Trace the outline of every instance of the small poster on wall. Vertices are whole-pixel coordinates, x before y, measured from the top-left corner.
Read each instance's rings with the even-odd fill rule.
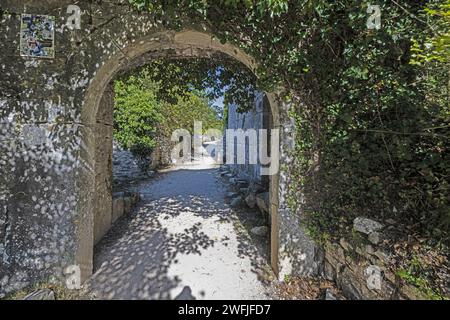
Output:
[[[21,18],[20,39],[20,55],[25,57],[46,58],[54,58],[55,53],[54,42],[54,34],[55,20],[54,16],[40,15],[22,14]]]

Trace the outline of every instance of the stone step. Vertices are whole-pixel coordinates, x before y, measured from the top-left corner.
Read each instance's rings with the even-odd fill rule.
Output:
[[[257,206],[262,212],[269,213],[270,204],[269,199],[269,192],[262,192],[264,193],[260,193],[256,194],[256,204]]]

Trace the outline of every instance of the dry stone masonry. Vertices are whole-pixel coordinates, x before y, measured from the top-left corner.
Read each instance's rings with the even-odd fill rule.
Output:
[[[399,278],[391,268],[392,264],[390,255],[378,244],[383,237],[383,230],[384,226],[378,222],[364,217],[357,217],[354,221],[353,228],[356,233],[355,237],[352,241],[348,241],[342,238],[337,242],[326,241],[324,248],[325,253],[324,266],[324,274],[327,279],[333,280],[346,298],[351,299],[424,299],[423,295],[413,286],[406,284],[400,284]]]

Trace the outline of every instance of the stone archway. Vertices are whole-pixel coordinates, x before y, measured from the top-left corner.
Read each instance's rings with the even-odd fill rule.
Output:
[[[135,12],[127,4],[100,1],[79,3],[81,13],[81,29],[69,30],[65,24],[68,18],[67,7],[73,3],[69,0],[41,1],[20,0],[6,1],[2,6],[0,14],[0,32],[3,38],[0,54],[0,68],[4,76],[0,78],[0,159],[2,173],[0,178],[0,294],[22,288],[29,284],[50,279],[64,282],[81,271],[81,279],[85,280],[92,272],[95,183],[96,179],[95,156],[97,113],[108,84],[118,72],[141,65],[150,59],[163,56],[208,57],[215,52],[221,52],[241,62],[253,71],[257,63],[232,44],[222,44],[198,25],[180,32],[168,31],[147,13]],[[294,125],[288,114],[290,104],[282,101],[277,93],[268,93],[273,116],[274,128],[280,128],[280,174],[271,177],[270,208],[273,221],[272,236],[272,265],[282,279],[287,274],[315,274],[319,268],[317,247],[310,240],[300,225],[301,213],[293,213],[287,206],[287,186],[292,178],[289,173],[290,151],[293,147]],[[49,15],[55,17],[55,53],[53,58],[21,57],[18,48],[20,34],[21,14]]]
[[[217,53],[225,54],[242,63],[251,70],[255,70],[255,64],[251,58],[232,45],[222,44],[209,34],[192,30],[186,30],[178,32],[166,31],[149,35],[137,40],[103,63],[92,80],[87,91],[81,116],[84,123],[89,123],[93,129],[89,134],[91,135],[86,146],[89,158],[84,161],[94,163],[95,187],[90,200],[92,204],[88,220],[93,221],[93,225],[84,225],[79,234],[80,250],[77,255],[77,265],[85,266],[82,278],[89,276],[89,266],[92,262],[92,248],[95,240],[106,232],[107,226],[99,225],[111,220],[111,206],[106,204],[112,202],[110,190],[112,142],[113,108],[113,97],[108,86],[113,78],[120,73],[145,64],[154,59],[163,57],[178,58],[187,58],[210,57]],[[271,229],[271,264],[274,271],[278,273],[278,174],[269,177],[269,182]],[[278,106],[275,93],[266,93],[271,108],[273,128],[280,128]]]

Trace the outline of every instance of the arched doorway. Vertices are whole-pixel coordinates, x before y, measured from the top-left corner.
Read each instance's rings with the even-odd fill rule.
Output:
[[[102,225],[111,213],[112,207],[104,203],[112,203],[111,193],[112,120],[113,109],[112,100],[112,92],[107,88],[112,79],[120,73],[140,66],[154,59],[163,57],[178,58],[188,58],[209,57],[218,52],[230,56],[243,64],[251,70],[255,70],[256,64],[249,56],[230,44],[222,44],[211,35],[207,33],[189,30],[178,32],[168,31],[155,33],[134,41],[116,54],[112,56],[99,67],[87,90],[81,117],[82,122],[86,124],[84,141],[86,141],[84,159],[88,163],[94,168],[93,177],[90,177],[91,181],[86,183],[91,189],[91,193],[86,193],[89,198],[90,210],[86,214],[88,218],[79,228],[78,233],[79,242],[76,262],[80,266],[82,281],[91,275],[92,269],[94,240],[104,233],[106,229]],[[271,265],[274,271],[278,274],[278,185],[279,177],[278,173],[269,177],[269,207],[271,223]],[[270,108],[273,128],[278,129],[280,125],[278,104],[275,93],[266,93]]]

